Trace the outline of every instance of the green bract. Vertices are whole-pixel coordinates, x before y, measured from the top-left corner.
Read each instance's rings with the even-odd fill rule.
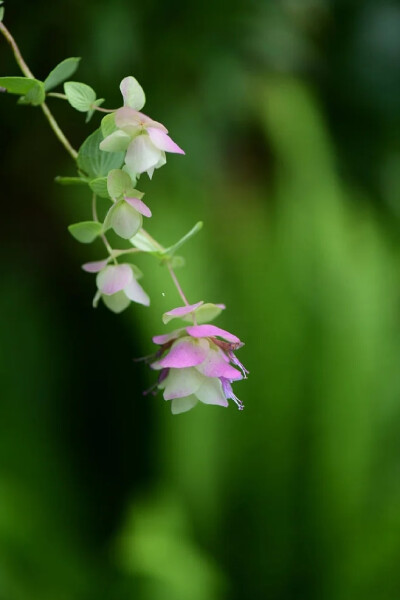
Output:
[[[107,178],[105,177],[98,177],[100,178],[93,179],[89,182],[89,186],[94,193],[98,196],[102,197],[103,198],[110,198],[109,194],[107,190]]]
[[[99,145],[103,138],[101,130],[97,128],[83,143],[78,152],[77,163],[79,169],[85,175],[91,179],[95,179],[101,177],[105,177],[111,169],[119,168],[122,166],[124,159],[124,153],[111,153],[103,152],[99,149]]]
[[[64,83],[64,90],[67,97],[69,103],[77,110],[81,112],[87,112],[91,110],[92,106],[96,100],[96,93],[91,87],[86,84],[78,82],[73,82],[72,81]]]
[[[99,236],[102,231],[102,224],[98,222],[92,221],[86,221],[70,225],[68,229],[72,236],[78,241],[82,243],[91,243]]]
[[[176,251],[178,249],[199,231],[200,231],[203,226],[203,222],[200,221],[195,224],[195,226],[177,242],[165,250],[164,253],[165,255],[172,256]]]
[[[112,133],[117,129],[115,122],[115,113],[110,113],[103,117],[101,121],[101,130],[104,138],[111,134]]]
[[[67,79],[77,70],[81,57],[71,57],[64,60],[57,65],[49,74],[45,80],[44,83],[45,90],[48,91],[54,88]]]

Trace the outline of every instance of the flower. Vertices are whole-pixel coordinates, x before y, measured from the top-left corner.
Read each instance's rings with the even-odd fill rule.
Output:
[[[86,272],[97,273],[96,282],[98,290],[93,300],[93,304],[96,308],[101,297],[107,307],[115,313],[121,312],[128,307],[131,301],[148,306],[151,300],[136,279],[142,275],[140,271],[134,264],[128,264],[108,265],[108,259],[94,262],[84,264],[82,267]]]
[[[125,161],[125,168],[134,180],[143,172],[147,172],[151,179],[155,169],[163,166],[166,162],[166,152],[186,154],[168,135],[168,131],[165,126],[138,111],[144,106],[145,98],[142,88],[133,77],[127,77],[122,80],[120,87],[124,100],[124,106],[115,112],[115,124],[117,129],[105,138],[100,144],[100,149],[109,152],[126,152]]]
[[[129,239],[135,235],[142,226],[143,221],[142,215],[148,218],[152,216],[151,210],[141,199],[144,194],[138,190],[133,188],[131,179],[129,175],[120,169],[114,169],[109,172],[107,179],[107,190],[114,204],[110,208],[105,218],[104,225],[104,230],[111,228],[121,237],[125,239]]]
[[[227,407],[229,398],[233,400],[241,411],[244,405],[233,392],[231,382],[247,377],[248,372],[235,356],[234,351],[243,345],[239,338],[225,330],[210,324],[195,324],[175,330],[171,333],[154,337],[153,341],[161,347],[155,356],[156,360],[149,365],[154,369],[161,370],[158,381],[158,388],[163,390],[164,400],[171,400],[171,412],[175,414],[188,411],[199,402]],[[189,315],[196,317],[196,312],[205,305],[201,302],[194,305],[176,308],[165,314],[174,317],[185,318]],[[219,305],[207,305],[213,307]]]

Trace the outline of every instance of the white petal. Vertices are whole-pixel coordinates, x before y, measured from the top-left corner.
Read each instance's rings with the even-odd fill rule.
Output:
[[[120,88],[124,101],[124,105],[131,107],[136,110],[141,110],[145,104],[145,95],[143,89],[135,78],[131,76],[128,76],[123,79],[120,84]]]
[[[122,200],[110,208],[103,225],[107,229],[111,227],[118,235],[124,239],[129,239],[137,233],[141,227],[143,222],[143,219],[140,213],[123,200]]]
[[[127,287],[124,288],[124,292],[129,299],[135,302],[146,306],[150,306],[150,298],[139,283],[134,278]]]
[[[169,400],[175,398],[180,398],[191,395],[199,389],[205,379],[195,368],[187,368],[177,369],[171,368],[165,381],[164,399]]]
[[[178,414],[189,411],[191,409],[198,403],[198,399],[195,396],[191,395],[183,398],[176,398],[171,401],[171,410],[172,414]]]
[[[121,130],[116,130],[111,134],[104,139],[100,144],[100,150],[111,152],[121,152],[126,151],[131,141],[131,136]]]
[[[112,265],[107,267],[98,273],[96,280],[97,286],[101,293],[107,295],[111,295],[125,288],[134,278],[131,268],[126,264],[122,264],[120,265]]]
[[[129,170],[135,173],[140,174],[156,166],[160,160],[161,156],[161,152],[151,141],[148,135],[144,134],[135,138],[130,144],[128,148],[125,160]]]
[[[200,388],[195,391],[195,394],[200,401],[206,404],[213,404],[220,405],[226,407],[228,406],[228,401],[225,396],[223,392],[222,385],[218,378],[204,378],[203,382]]]

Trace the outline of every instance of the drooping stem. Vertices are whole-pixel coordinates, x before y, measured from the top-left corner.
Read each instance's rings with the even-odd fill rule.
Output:
[[[167,268],[170,274],[176,288],[185,305],[189,307],[189,303],[184,293],[176,275],[172,266],[170,262],[167,262]]]
[[[76,160],[78,153],[72,146],[60,128],[57,122],[46,104],[42,103],[40,106],[44,114],[56,136],[73,159]],[[27,78],[34,79],[34,76],[25,62],[15,40],[9,31],[1,21],[0,23],[0,30],[3,35],[10,45],[13,51],[16,61],[22,72]]]

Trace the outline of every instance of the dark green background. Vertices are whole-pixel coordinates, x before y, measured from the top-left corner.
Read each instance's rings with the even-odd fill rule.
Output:
[[[239,355],[252,374],[234,387],[246,406],[245,411],[203,406],[175,418],[161,397],[141,396],[153,380],[153,374],[131,359],[152,352],[151,335],[164,332],[160,314],[180,303],[166,272],[152,258],[140,260],[144,286],[153,299],[150,309],[135,305],[119,317],[91,306],[95,278],[80,270],[80,263],[103,256],[101,245],[81,246],[67,233],[67,224],[90,217],[90,195],[77,188],[58,187],[53,181],[55,175],[74,175],[73,166],[36,108],[16,106],[14,96],[0,96],[1,233],[0,328],[0,600],[395,600],[400,597],[400,303],[400,4],[391,1],[317,0],[91,1],[27,2],[8,0],[5,18],[34,74],[41,79],[65,56],[83,56],[76,78],[92,85],[110,108],[120,105],[119,81],[128,74],[138,77],[148,96],[145,112],[167,125],[174,140],[186,150],[186,157],[169,155],[167,165],[140,183],[154,216],[148,228],[165,246],[174,242],[200,219],[206,227],[183,248],[188,265],[178,272],[190,301],[226,302],[227,309],[217,322],[247,342]],[[76,148],[100,120],[98,116],[87,126],[83,116],[54,98],[50,106]],[[5,40],[0,41],[1,75],[19,75]]]

